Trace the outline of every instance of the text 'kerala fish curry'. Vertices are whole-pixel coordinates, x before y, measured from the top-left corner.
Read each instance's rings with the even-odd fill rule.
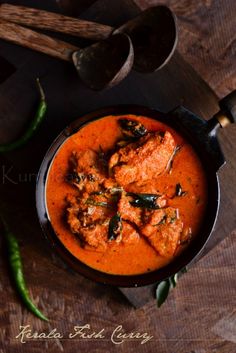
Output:
[[[206,179],[200,160],[189,143],[175,131],[168,126],[153,119],[141,116],[127,115],[125,116],[108,116],[88,124],[66,140],[54,158],[48,174],[46,194],[48,213],[54,230],[62,243],[75,257],[89,266],[103,272],[126,275],[143,273],[157,269],[172,261],[199,231],[203,219],[207,197]]]

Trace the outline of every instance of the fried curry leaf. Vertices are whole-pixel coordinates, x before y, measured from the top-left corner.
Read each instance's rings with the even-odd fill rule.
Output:
[[[118,186],[117,187],[113,187],[109,189],[109,192],[112,194],[118,194],[122,192],[123,190],[123,188]]]
[[[185,190],[184,192],[180,183],[179,183],[177,184],[176,185],[175,196],[183,196],[187,194],[187,193]]]
[[[137,193],[139,194],[133,193],[127,193],[127,195],[132,197],[133,199],[130,203],[133,207],[137,207],[151,209],[157,209],[161,208],[157,205],[156,201],[160,195],[154,194],[145,194]]]
[[[116,143],[116,146],[120,148],[125,147],[130,143],[133,141],[129,139],[125,139],[127,140],[121,140]]]
[[[101,201],[95,201],[94,199],[90,198],[88,198],[85,203],[89,205],[96,206],[105,207],[109,208],[110,206],[107,202]]]
[[[116,213],[110,220],[109,224],[108,235],[108,239],[111,240],[115,240],[121,232],[123,227],[122,225],[122,221],[121,217],[119,213]]]
[[[144,126],[144,125],[137,121],[124,118],[120,119],[119,118],[119,123],[124,133],[128,134],[135,137],[141,137],[147,134],[147,130]]]
[[[72,172],[66,176],[66,181],[71,183],[74,184],[78,184],[86,180],[86,177],[89,181],[91,178],[91,176],[88,176],[82,173]]]
[[[180,145],[177,145],[175,148],[171,158],[167,166],[167,170],[169,174],[171,174],[173,167],[174,157],[175,159],[176,154],[180,151],[181,147]]]
[[[101,145],[99,146],[98,157],[98,162],[99,166],[103,169],[106,169],[108,166],[108,158],[107,154],[103,149]]]
[[[181,275],[187,272],[187,268],[185,267],[177,273],[163,281],[159,283],[158,284],[156,288],[156,294],[157,306],[160,307],[165,301],[166,300],[171,289],[175,288],[178,280]]]

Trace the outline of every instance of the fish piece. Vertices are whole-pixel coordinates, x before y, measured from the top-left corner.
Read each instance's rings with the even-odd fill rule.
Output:
[[[122,243],[126,244],[133,244],[135,245],[140,238],[140,236],[138,232],[134,227],[133,225],[128,222],[124,221],[123,222],[122,239]]]
[[[89,193],[93,193],[101,191],[107,192],[111,189],[118,188],[117,182],[113,179],[108,177],[105,172],[104,167],[100,162],[98,154],[89,148],[88,150],[82,151],[73,151],[70,160],[69,172],[67,176],[67,181],[76,187],[80,191],[85,191]]]
[[[118,212],[110,219],[109,223],[108,236],[109,241],[116,240],[120,237],[122,236],[123,224],[123,222],[119,213]]]
[[[84,193],[81,198],[69,195],[67,197],[66,219],[72,233],[78,236],[79,239],[85,244],[98,249],[105,249],[107,245],[107,241],[108,227],[110,218],[114,212],[111,208],[104,206],[92,204],[88,203],[87,201],[91,195]]]
[[[129,203],[132,201],[132,197],[127,195],[125,192],[123,192],[118,203],[118,211],[121,216],[122,219],[133,223],[137,226],[139,226],[141,221],[141,215],[142,211],[140,208],[134,207]]]
[[[70,159],[70,162],[72,166],[74,171],[79,172],[77,173],[83,172],[87,174],[91,173],[96,172],[98,168],[97,164],[98,156],[96,152],[90,149],[86,149],[88,150],[74,151],[73,150],[72,155]]]
[[[138,142],[130,143],[125,147],[121,148],[115,153],[111,157],[109,161],[109,168],[112,172],[116,181],[122,186],[124,186],[136,182],[137,184],[141,184],[159,175],[164,172],[172,155],[176,145],[171,133],[167,131],[163,134],[158,132],[154,133],[149,133],[145,136],[139,139]]]
[[[82,190],[89,192],[94,192],[98,190],[100,185],[104,180],[105,176],[99,168],[98,163],[98,158],[97,153],[90,149],[83,151],[73,151],[69,161],[70,165],[70,171],[67,177],[67,180],[81,191]]]
[[[81,231],[81,235],[85,244],[86,245],[93,248],[97,251],[105,251],[107,248],[108,244],[107,242],[108,224],[101,224],[97,223],[90,227],[87,227],[80,230]]]
[[[161,256],[168,257],[172,257],[176,250],[180,240],[181,234],[183,230],[183,222],[179,219],[178,210],[168,207],[169,208],[151,211],[147,212],[144,218],[144,224],[141,228],[140,231],[143,236],[145,236],[151,245]]]

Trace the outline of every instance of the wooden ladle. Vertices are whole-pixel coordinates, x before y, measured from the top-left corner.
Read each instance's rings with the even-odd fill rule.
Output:
[[[174,51],[177,44],[177,29],[175,16],[168,7],[161,5],[150,8],[144,11],[138,16],[117,29],[109,26],[65,16],[58,14],[41,10],[7,4],[2,4],[0,7],[0,17],[13,22],[33,27],[59,32],[65,33],[79,37],[95,40],[99,40],[106,39],[114,33],[126,33],[131,39],[134,49],[134,69],[140,72],[152,72],[157,70],[164,66],[170,59]]]
[[[32,30],[7,21],[0,18],[0,38],[11,42],[49,55],[63,60],[73,62],[78,73],[83,82],[91,88],[97,90],[113,86],[118,83],[126,77],[132,68],[134,56],[133,47],[130,39],[126,34],[118,33],[111,36],[107,39],[96,43],[86,48],[82,49],[70,44],[33,31]]]

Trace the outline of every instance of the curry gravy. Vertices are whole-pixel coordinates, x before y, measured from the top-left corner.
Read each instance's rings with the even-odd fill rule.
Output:
[[[105,251],[97,251],[88,247],[82,247],[80,241],[70,230],[65,220],[66,194],[75,195],[78,191],[66,181],[66,175],[68,171],[68,162],[72,152],[90,149],[97,151],[101,148],[105,151],[112,149],[117,141],[123,137],[118,121],[122,116],[108,116],[87,124],[76,133],[67,139],[57,152],[52,162],[48,173],[46,189],[46,201],[49,218],[56,234],[65,247],[78,259],[89,266],[103,272],[122,275],[139,274],[155,270],[164,266],[172,260],[174,256],[168,257],[160,256],[142,236],[134,244],[111,242]],[[169,206],[177,208],[185,229],[189,229],[193,238],[197,234],[203,221],[207,198],[207,185],[203,167],[197,155],[191,145],[173,129],[166,125],[153,119],[141,116],[125,115],[125,117],[141,122],[149,131],[167,131],[171,133],[177,145],[181,147],[174,157],[171,172],[167,171],[151,181],[153,188],[168,195],[173,195],[178,183],[185,192],[181,197],[170,197]],[[179,245],[174,257],[178,254],[185,245]]]

